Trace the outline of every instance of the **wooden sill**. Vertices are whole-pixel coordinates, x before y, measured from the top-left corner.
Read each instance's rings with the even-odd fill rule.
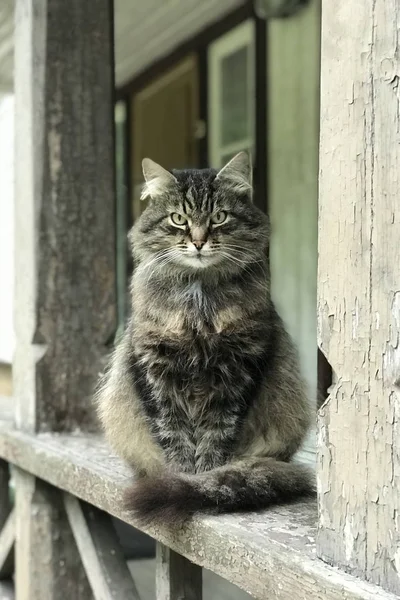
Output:
[[[316,558],[315,542],[317,514],[316,502],[311,501],[275,508],[263,513],[195,519],[186,529],[172,531],[162,528],[143,530],[148,534],[197,564],[211,570],[256,597],[283,600],[319,599],[324,600],[394,600],[395,596],[386,593],[379,588],[357,579],[325,564]],[[0,422],[0,457],[57,487],[70,493],[136,527],[135,521],[120,509],[120,502],[123,490],[130,484],[131,474],[121,460],[114,456],[100,436],[77,434],[45,434],[33,435],[14,430],[8,420]]]

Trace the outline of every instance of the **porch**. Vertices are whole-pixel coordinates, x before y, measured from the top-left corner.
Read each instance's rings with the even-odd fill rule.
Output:
[[[2,402],[0,424],[0,573],[3,598],[12,598],[13,548],[17,600],[139,598],[138,591],[119,546],[111,516],[137,527],[137,523],[119,509],[119,501],[131,475],[119,459],[113,456],[99,434],[91,402],[92,389],[112,343],[117,325],[115,231],[113,4],[108,0],[94,0],[87,6],[79,0],[17,0],[15,39],[16,151],[16,351],[13,365],[15,406]],[[159,600],[201,600],[203,566],[259,599],[393,600],[400,591],[398,548],[398,341],[400,322],[397,283],[399,279],[399,222],[397,214],[398,132],[390,127],[398,119],[397,64],[391,41],[400,24],[391,24],[396,11],[394,0],[385,0],[385,10],[353,2],[341,2],[340,11],[326,3],[323,14],[322,67],[322,111],[319,274],[319,342],[336,373],[329,400],[319,412],[318,502],[302,502],[256,514],[197,519],[183,529],[172,531],[162,527],[145,531],[157,541],[156,596]],[[193,21],[193,27],[216,2],[192,3],[190,19],[177,25],[176,36]],[[134,60],[162,47],[147,35]],[[13,465],[16,493],[15,507],[9,502],[9,464]],[[275,191],[286,174],[275,153],[270,160],[276,160]],[[298,27],[306,27],[305,13],[298,13]],[[362,56],[366,45],[370,52],[367,70]],[[345,66],[349,53],[355,57],[355,66]],[[316,178],[306,184],[316,191]],[[170,7],[166,4],[159,9],[165,15]]]

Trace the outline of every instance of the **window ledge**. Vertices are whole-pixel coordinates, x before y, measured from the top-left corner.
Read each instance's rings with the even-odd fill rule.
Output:
[[[148,534],[197,564],[213,571],[258,598],[273,598],[279,600],[338,600],[394,600],[395,596],[325,564],[317,558],[315,545],[317,512],[315,501],[309,501],[274,508],[262,513],[199,518],[183,529],[173,531],[162,528],[143,530]],[[0,457],[59,488],[68,492],[126,522],[137,527],[136,522],[120,509],[121,494],[131,482],[131,474],[128,468],[113,454],[100,436],[77,434],[44,434],[32,435],[13,429],[9,421],[0,421]]]

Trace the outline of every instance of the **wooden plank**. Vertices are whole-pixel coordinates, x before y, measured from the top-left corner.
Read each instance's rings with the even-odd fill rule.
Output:
[[[61,492],[18,468],[15,473],[16,481],[16,577],[16,595],[19,600],[64,600],[69,598],[79,600],[91,600],[92,596],[68,522],[64,511]]]
[[[368,2],[361,0],[339,0],[335,3],[325,2],[323,10],[320,179],[319,258],[319,308],[318,312],[320,344],[333,368],[335,384],[328,402],[321,412],[319,427],[319,498],[320,520],[318,554],[325,559],[400,595],[400,407],[400,216],[399,205],[400,141],[399,114],[399,51],[400,7],[398,1]]]
[[[1,583],[0,581],[0,600],[14,600],[15,598],[14,585],[12,582],[6,582],[2,581]]]
[[[11,577],[14,571],[14,548],[13,550],[15,536],[14,517],[10,516],[11,510],[9,483],[10,478],[9,465],[6,461],[0,460],[0,579]],[[1,399],[1,408],[7,412],[9,408],[9,399]]]
[[[163,544],[157,542],[156,551],[156,600],[202,600],[202,568],[188,560],[184,557],[170,549]]]
[[[15,206],[15,309],[16,349],[13,369],[18,425],[27,430],[55,430],[94,429],[96,421],[91,399],[94,385],[102,367],[107,344],[112,337],[115,326],[114,161],[113,130],[113,16],[111,0],[94,0],[88,3],[77,0],[17,0],[15,28],[15,93],[16,101]]]
[[[14,555],[15,533],[15,509],[9,515],[0,533],[0,579],[10,578],[13,574],[14,570]]]
[[[170,530],[163,527],[145,529],[146,533],[198,565],[213,571],[259,599],[271,597],[278,600],[338,600],[395,600],[395,596],[375,586],[332,568],[317,559],[315,545],[317,512],[315,502],[303,502],[289,506],[277,507],[263,513],[201,518],[195,520],[184,529]],[[131,471],[113,454],[101,438],[94,435],[42,434],[36,435],[10,430],[7,424],[2,428],[0,423],[0,456],[18,465],[36,476],[137,527],[138,523],[122,510],[121,501],[124,491],[131,482]]]
[[[77,498],[69,494],[64,494],[64,502],[69,522],[77,544],[95,600],[140,600],[137,590],[121,550],[119,541],[109,515],[89,505],[81,505]]]

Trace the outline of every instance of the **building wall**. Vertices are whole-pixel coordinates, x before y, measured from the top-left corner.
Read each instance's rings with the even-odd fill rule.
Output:
[[[317,287],[318,192],[319,87],[320,39],[320,0],[311,0],[306,8],[288,19],[267,21],[269,94],[268,98],[269,120],[268,138],[269,182],[269,210],[272,228],[271,257],[272,294],[278,309],[299,349],[302,370],[308,384],[311,402],[316,409],[317,371],[317,323],[316,319]],[[305,444],[303,457],[314,462],[315,442],[315,429]]]

